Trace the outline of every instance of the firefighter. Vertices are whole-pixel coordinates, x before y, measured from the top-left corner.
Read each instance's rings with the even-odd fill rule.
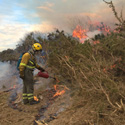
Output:
[[[33,84],[34,86],[33,73],[34,69],[36,68],[41,71],[43,72],[45,71],[42,67],[37,64],[35,57],[35,55],[42,51],[42,47],[41,44],[37,43],[34,43],[32,46],[31,50],[30,50],[26,53],[23,55],[19,68],[20,79],[21,77],[23,81],[23,102],[24,104],[28,104],[29,103],[31,105],[39,103],[39,101],[35,101],[34,98],[34,94],[33,96],[34,89]]]

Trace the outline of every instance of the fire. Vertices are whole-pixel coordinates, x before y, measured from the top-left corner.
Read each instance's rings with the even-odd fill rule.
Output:
[[[100,23],[100,25],[98,25],[98,30],[104,32],[102,33],[106,33],[110,34],[111,32],[111,28],[103,23]]]
[[[57,90],[57,85],[54,85],[54,90],[55,88],[56,92],[53,97],[55,97],[61,95],[65,93],[65,90],[59,91],[61,90]]]
[[[84,43],[84,39],[87,38],[87,34],[86,36],[87,30],[85,29],[81,29],[83,28],[79,25],[75,27],[77,28],[74,30],[72,36],[73,34],[73,37],[79,38],[80,42],[83,43]]]
[[[39,101],[39,99],[35,96],[34,95],[34,100],[37,101]]]
[[[77,25],[72,34],[72,36],[79,39],[80,41],[80,43],[84,43],[84,41],[88,38],[90,37],[86,34],[89,32],[92,32],[96,30],[97,30],[104,34],[104,35],[111,34],[111,32],[118,33],[119,31],[114,30],[114,31],[107,25],[102,22],[94,22],[88,21],[88,27],[85,29],[81,27],[83,26]]]
[[[59,89],[53,97],[55,97],[61,95],[65,93],[65,90],[60,91]]]

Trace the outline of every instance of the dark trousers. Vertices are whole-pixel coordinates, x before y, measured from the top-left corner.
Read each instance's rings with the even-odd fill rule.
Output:
[[[23,100],[24,102],[28,100],[28,101],[32,101],[34,98],[33,94],[34,90],[34,84],[33,75],[33,71],[30,69],[26,68],[24,73],[23,86]]]

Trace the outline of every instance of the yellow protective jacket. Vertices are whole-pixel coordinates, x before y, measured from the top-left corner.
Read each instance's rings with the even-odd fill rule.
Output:
[[[24,76],[24,74],[25,68],[29,68],[28,69],[33,71],[35,68],[39,69],[39,71],[42,67],[39,66],[36,61],[34,54],[30,53],[32,52],[28,52],[24,54],[21,61],[19,68],[20,72],[20,76]]]

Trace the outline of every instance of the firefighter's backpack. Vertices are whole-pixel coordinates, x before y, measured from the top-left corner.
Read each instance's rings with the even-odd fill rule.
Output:
[[[17,62],[17,70],[19,70],[19,68],[22,58],[25,53],[24,51],[23,54],[22,52]]]

